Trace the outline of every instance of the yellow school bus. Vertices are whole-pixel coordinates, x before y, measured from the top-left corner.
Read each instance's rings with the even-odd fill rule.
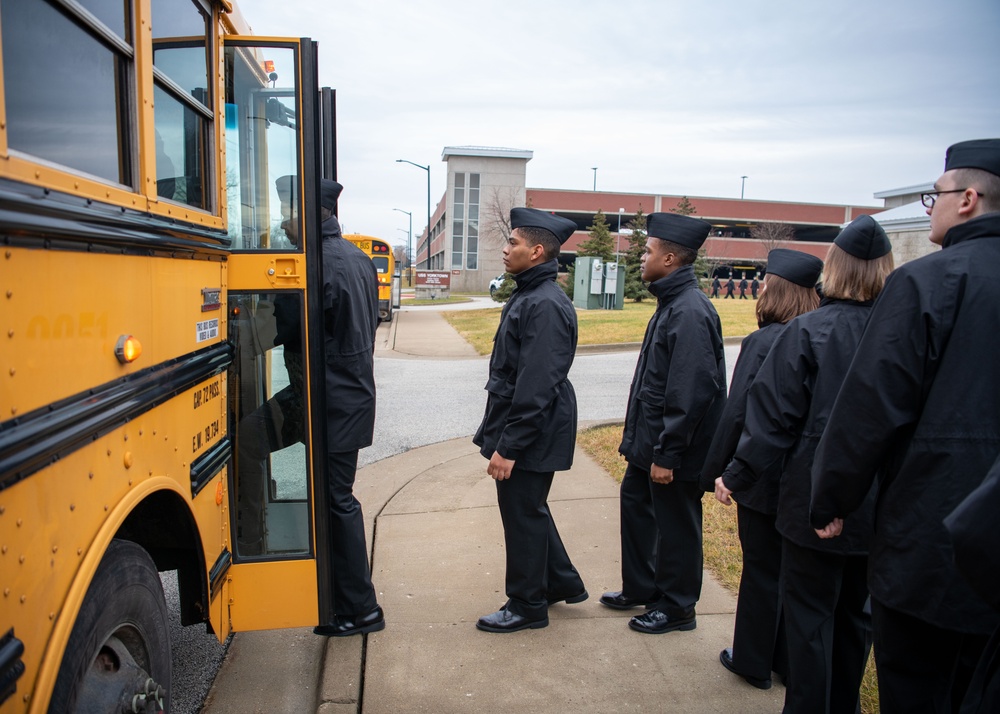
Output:
[[[0,475],[0,712],[169,711],[171,666],[166,604],[158,572],[177,570],[182,624],[202,623],[222,641],[231,631],[313,625],[328,617],[330,572],[324,508],[328,497],[317,454],[325,453],[323,366],[322,336],[319,176],[335,167],[330,92],[317,87],[317,47],[307,38],[254,37],[231,0],[3,0],[0,4]],[[283,204],[275,185],[280,178],[295,189]]]
[[[393,306],[392,292],[393,286],[393,277],[395,273],[395,260],[391,246],[386,242],[370,236],[357,234],[345,234],[343,237],[357,246],[371,258],[376,269],[379,285],[379,310],[380,318],[385,321],[391,321]]]

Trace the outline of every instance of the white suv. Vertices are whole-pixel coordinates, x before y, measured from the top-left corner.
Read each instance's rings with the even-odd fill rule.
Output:
[[[489,288],[490,295],[493,296],[497,290],[501,288],[506,277],[506,273],[501,274],[490,281]]]

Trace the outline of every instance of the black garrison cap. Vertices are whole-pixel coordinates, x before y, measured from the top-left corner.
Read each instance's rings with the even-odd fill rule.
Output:
[[[779,276],[797,285],[808,288],[814,287],[819,279],[823,268],[823,261],[817,257],[797,250],[779,248],[769,251],[767,258],[767,274]]]
[[[526,228],[539,228],[549,231],[556,237],[560,244],[564,244],[577,228],[575,222],[538,209],[519,207],[510,209],[511,229]]]
[[[342,185],[336,181],[325,179],[321,179],[321,205],[325,208],[332,210],[336,207],[337,201],[343,189]]]
[[[981,139],[961,142],[953,145],[946,151],[945,171],[963,168],[970,168],[979,169],[1000,176],[1000,139]]]
[[[654,212],[647,215],[647,236],[669,241],[694,250],[700,249],[708,236],[711,226],[708,222],[680,214],[665,212]]]
[[[847,225],[834,240],[835,244],[846,252],[863,260],[872,260],[888,254],[891,250],[891,244],[885,232],[879,224],[869,215],[862,215]]]

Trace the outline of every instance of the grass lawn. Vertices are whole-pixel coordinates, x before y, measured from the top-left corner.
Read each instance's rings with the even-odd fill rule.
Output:
[[[655,301],[643,301],[642,303],[626,302],[623,310],[577,310],[579,330],[578,343],[582,345],[641,342],[648,322],[655,308]],[[492,340],[497,328],[501,310],[499,306],[495,308],[442,313],[443,317],[481,354],[489,354],[492,348]],[[756,317],[754,310],[756,302],[751,300],[727,300],[717,299],[711,301],[720,315],[724,337],[742,337],[757,329]],[[418,304],[414,301],[405,304]]]
[[[742,568],[742,553],[738,538],[736,508],[724,506],[715,499],[713,494],[706,494],[703,498],[703,546],[705,567],[712,572],[724,587],[733,593],[737,594]],[[608,426],[588,430],[578,434],[578,444],[619,482],[623,479],[626,463],[617,451],[622,435],[622,426]],[[870,657],[861,689],[861,708],[863,714],[875,714],[879,712],[877,683],[873,658]]]

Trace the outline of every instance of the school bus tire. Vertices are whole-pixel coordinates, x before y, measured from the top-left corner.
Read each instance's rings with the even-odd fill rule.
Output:
[[[49,705],[49,714],[104,712],[115,711],[157,712],[170,710],[171,658],[167,609],[160,579],[152,559],[142,547],[129,541],[117,539],[112,541],[95,574],[71,633]]]

